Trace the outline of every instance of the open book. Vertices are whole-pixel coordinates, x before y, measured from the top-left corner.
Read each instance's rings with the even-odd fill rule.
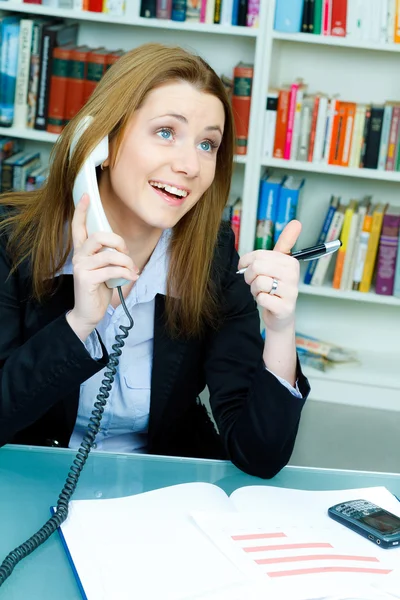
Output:
[[[198,598],[217,600],[256,600],[267,597],[276,600],[308,600],[314,598],[349,598],[340,592],[355,593],[351,598],[373,600],[400,598],[394,591],[400,589],[400,549],[384,550],[327,517],[327,509],[334,504],[352,499],[365,498],[400,516],[400,502],[383,487],[337,491],[305,491],[263,486],[247,486],[234,491],[230,497],[218,486],[205,483],[187,483],[123,498],[71,501],[69,519],[61,526],[61,533],[84,598],[88,600],[132,600],[186,600]]]

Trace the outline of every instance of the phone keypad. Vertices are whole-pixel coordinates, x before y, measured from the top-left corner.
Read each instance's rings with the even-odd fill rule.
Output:
[[[362,516],[367,516],[379,511],[379,507],[372,503],[368,501],[364,500],[357,500],[350,503],[340,504],[335,507],[336,511],[342,514],[355,519],[359,518]]]

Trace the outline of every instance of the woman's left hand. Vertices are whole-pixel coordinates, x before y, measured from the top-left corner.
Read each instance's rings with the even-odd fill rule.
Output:
[[[282,232],[273,250],[257,250],[246,254],[240,258],[238,269],[247,267],[244,276],[245,281],[250,285],[251,291],[257,302],[262,308],[262,315],[267,331],[281,331],[289,326],[293,328],[300,272],[298,260],[289,255],[301,232],[301,222],[292,219],[286,226]]]

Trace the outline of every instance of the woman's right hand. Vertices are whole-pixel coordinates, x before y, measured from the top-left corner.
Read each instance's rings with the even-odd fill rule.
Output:
[[[113,290],[108,288],[104,282],[112,278],[122,278],[135,282],[138,278],[138,270],[129,256],[127,247],[122,237],[112,232],[97,232],[88,236],[86,228],[86,218],[89,201],[88,195],[84,194],[76,207],[72,221],[73,257],[74,295],[75,299],[74,308],[67,314],[67,322],[83,342],[95,328],[104,316],[111,299]],[[116,251],[105,250],[101,251],[103,247],[112,248]]]

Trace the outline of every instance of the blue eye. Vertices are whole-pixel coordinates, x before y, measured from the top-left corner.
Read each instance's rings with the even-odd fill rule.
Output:
[[[172,136],[172,131],[168,128],[164,128],[157,132],[158,133],[156,134],[166,140],[170,140]]]
[[[199,144],[199,145],[201,149],[207,152],[211,152],[212,150],[212,146],[210,142],[208,141],[204,141]]]

